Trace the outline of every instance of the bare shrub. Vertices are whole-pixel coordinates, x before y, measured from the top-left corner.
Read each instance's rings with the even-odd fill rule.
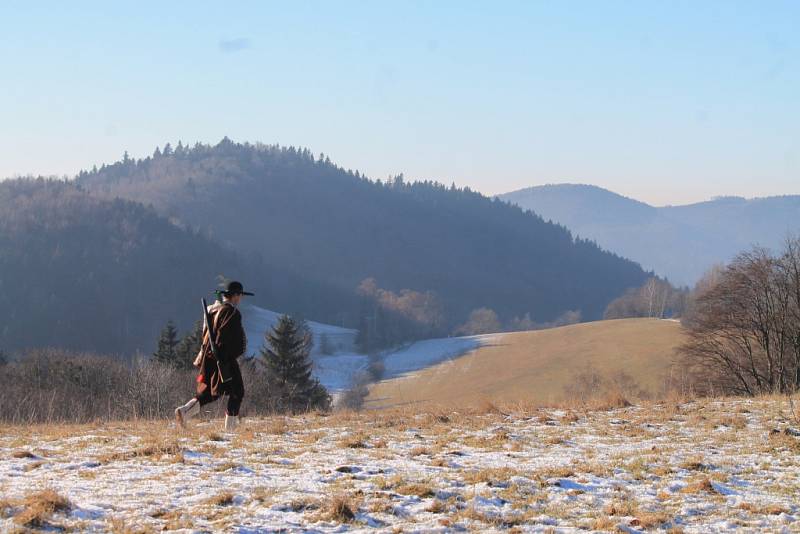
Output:
[[[124,359],[87,353],[75,353],[57,349],[36,349],[27,352],[3,366],[5,385],[0,390],[0,422],[11,424],[57,423],[83,423],[101,420],[159,419],[172,416],[174,408],[185,403],[195,392],[197,370],[177,369],[173,366],[144,358]],[[274,414],[277,410],[274,393],[268,389],[261,369],[253,362],[247,360],[240,362],[247,395],[242,413]],[[223,410],[224,402],[218,403],[210,409]]]
[[[343,392],[337,400],[337,408],[342,409],[356,411],[362,410],[366,398],[369,394],[369,390],[367,385],[367,381],[362,378],[364,377],[357,377],[356,379],[349,389]]]
[[[90,354],[80,354],[54,349],[39,349],[25,352],[20,359],[3,366],[6,384],[0,391],[0,421],[14,424],[52,422],[87,422],[99,419],[103,420],[141,418],[148,419],[165,417],[192,393],[194,378],[192,371],[178,370],[168,365],[139,359],[129,362],[120,359]]]
[[[582,370],[575,373],[567,386],[565,386],[565,392],[567,399],[577,402],[579,404],[586,404],[590,398],[595,398],[605,389],[605,381],[598,370],[590,364]]]

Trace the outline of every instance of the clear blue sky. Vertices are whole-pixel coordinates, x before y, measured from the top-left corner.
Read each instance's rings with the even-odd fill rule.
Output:
[[[595,184],[654,204],[685,203],[723,194],[758,196],[800,192],[800,1],[752,1],[508,2],[382,1],[270,2],[2,2],[0,8],[0,175],[69,173],[119,159],[125,150],[140,158],[166,142],[216,142],[226,134],[233,139],[303,146],[377,179],[402,171],[410,179],[432,179],[466,185],[490,194],[543,183],[576,182]]]

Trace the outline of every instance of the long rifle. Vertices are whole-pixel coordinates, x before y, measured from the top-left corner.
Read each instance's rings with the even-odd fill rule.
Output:
[[[201,299],[203,310],[203,317],[205,329],[208,333],[212,354],[217,363],[219,375],[223,383],[230,381],[233,377],[228,368],[222,363],[218,353],[216,338],[216,334],[212,327],[212,322],[208,311],[208,307],[205,298]]]

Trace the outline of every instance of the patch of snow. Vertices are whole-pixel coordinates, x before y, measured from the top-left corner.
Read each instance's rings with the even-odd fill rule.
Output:
[[[384,378],[392,378],[409,374],[442,362],[456,358],[483,346],[489,345],[498,339],[497,333],[484,335],[446,338],[418,341],[403,349],[387,354],[383,359],[385,370]]]

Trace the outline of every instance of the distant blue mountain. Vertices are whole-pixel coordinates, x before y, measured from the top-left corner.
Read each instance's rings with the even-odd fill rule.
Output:
[[[532,187],[500,195],[501,199],[537,213],[545,219],[562,224],[577,235],[594,240],[602,247],[638,262],[646,269],[667,277],[676,285],[692,285],[712,264],[730,261],[737,253],[756,245],[778,250],[789,233],[800,233],[800,195],[747,199],[739,197],[718,197],[710,201],[680,206],[655,207],[595,186],[575,184],[559,184]]]

